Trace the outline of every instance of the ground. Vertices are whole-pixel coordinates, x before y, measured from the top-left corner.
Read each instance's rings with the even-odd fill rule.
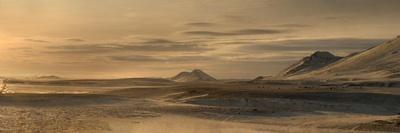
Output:
[[[67,132],[86,132],[90,133],[107,132],[125,133],[129,132],[140,133],[201,133],[208,132],[212,133],[275,132],[281,133],[292,132],[333,132],[400,132],[400,88],[345,87],[341,86],[318,86],[264,83],[248,83],[244,82],[226,83],[219,82],[215,83],[183,83],[161,86],[136,86],[112,87],[90,86],[53,86],[12,84],[9,88],[16,93],[0,95],[0,132]]]

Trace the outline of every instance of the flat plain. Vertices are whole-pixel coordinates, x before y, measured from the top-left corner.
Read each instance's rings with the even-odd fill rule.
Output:
[[[0,131],[5,132],[97,132],[140,132],[144,133],[187,132],[201,133],[206,132],[214,133],[251,132],[340,132],[400,132],[400,88],[329,85],[319,85],[267,82],[213,82],[179,83],[151,86],[140,85],[135,87],[129,86],[116,86],[112,87],[99,85],[101,81],[97,84],[84,85],[18,84],[11,84],[9,88],[16,93],[10,94],[5,94],[0,97]]]

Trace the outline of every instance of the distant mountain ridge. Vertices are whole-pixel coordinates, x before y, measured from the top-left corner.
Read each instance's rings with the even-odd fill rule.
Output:
[[[10,79],[6,82],[13,84],[21,84],[40,85],[46,85],[67,86],[117,86],[152,86],[167,85],[174,84],[175,82],[168,79],[160,78],[123,78],[119,79],[71,79],[51,80],[38,80]]]
[[[176,82],[188,82],[205,81],[218,81],[213,77],[211,76],[199,69],[194,69],[193,71],[189,72],[182,72],[171,78],[171,80],[175,81]]]

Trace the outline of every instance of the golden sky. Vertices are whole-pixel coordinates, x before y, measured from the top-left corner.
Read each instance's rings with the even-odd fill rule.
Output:
[[[181,71],[198,68],[202,69],[218,78],[251,78],[261,75],[268,75],[275,74],[297,60],[318,50],[331,51],[340,55],[344,55],[370,47],[384,40],[397,36],[400,28],[400,0],[395,0],[0,0],[0,76],[58,75],[68,77],[97,78],[134,77],[166,77],[171,76]]]

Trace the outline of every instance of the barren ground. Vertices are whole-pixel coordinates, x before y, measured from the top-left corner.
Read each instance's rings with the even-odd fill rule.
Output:
[[[400,88],[381,88],[325,86],[311,86],[271,84],[231,83],[199,83],[195,84],[181,84],[165,86],[109,87],[90,86],[86,87],[62,86],[27,85],[11,85],[10,89],[17,93],[0,95],[0,132],[111,132],[124,133],[128,132],[157,133],[175,133],[179,132],[190,133],[201,133],[208,132],[212,133],[275,132],[375,132],[400,132]]]

